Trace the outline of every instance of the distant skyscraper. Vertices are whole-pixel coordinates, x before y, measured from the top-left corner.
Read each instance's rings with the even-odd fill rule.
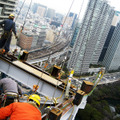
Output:
[[[120,19],[120,12],[119,11],[115,11],[115,14],[113,18],[111,27],[106,40],[103,48],[100,56],[99,60],[100,64],[103,60],[106,53],[108,47],[113,34],[115,28]]]
[[[4,19],[8,18],[9,14],[13,13],[13,12],[15,9],[16,5],[18,1],[19,0],[0,0],[0,21],[2,21]],[[2,30],[3,29],[0,29],[0,35]]]
[[[44,17],[46,13],[47,7],[42,6],[38,6],[37,11],[37,13],[41,16],[39,17]]]
[[[82,23],[81,26],[78,37],[76,41],[71,55],[67,66],[69,68],[73,68],[75,71],[75,73],[84,73],[88,72],[89,66],[92,62],[92,64],[96,64],[97,63],[102,49],[108,33],[111,25],[112,20],[114,15],[114,11],[112,7],[110,7],[110,6],[106,0],[90,0],[88,4],[88,7]]]
[[[63,15],[58,13],[56,13],[56,18],[57,20],[56,21],[61,23],[63,18]]]
[[[42,17],[44,17],[46,13],[47,7],[43,5],[36,3],[34,3],[32,9],[33,13],[37,13]]]
[[[37,11],[38,5],[38,3],[34,3],[32,7],[33,14],[34,13],[38,12]]]
[[[111,27],[106,40],[103,48],[101,54],[99,58],[99,62],[100,64],[103,60],[105,55],[110,42],[112,36],[115,28],[115,26],[111,26]]]
[[[115,70],[119,68],[120,68],[120,21],[117,25],[117,27],[115,29],[111,40],[106,53],[104,59],[102,63],[105,67],[107,71],[110,70]]]
[[[120,21],[117,25],[117,27],[115,29],[109,45],[104,58],[102,63],[105,67],[107,71],[110,70],[118,70],[116,69],[120,68]]]
[[[46,17],[53,19],[55,16],[55,10],[53,9],[48,8],[46,15]]]
[[[69,15],[67,16],[67,19],[66,16],[63,18],[63,23],[65,21],[65,23],[64,23],[64,27],[66,26],[66,27],[68,27],[73,29],[75,27],[75,23],[77,18],[77,14],[70,12]],[[65,20],[66,19],[66,20]]]

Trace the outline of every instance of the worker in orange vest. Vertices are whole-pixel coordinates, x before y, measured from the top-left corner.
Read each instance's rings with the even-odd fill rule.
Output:
[[[41,100],[40,96],[36,94],[33,94],[29,96],[28,101],[29,102],[15,102],[5,107],[0,108],[0,120],[7,119],[7,117],[10,117],[10,120],[42,120],[41,115],[41,111],[39,110],[40,104],[40,100]]]

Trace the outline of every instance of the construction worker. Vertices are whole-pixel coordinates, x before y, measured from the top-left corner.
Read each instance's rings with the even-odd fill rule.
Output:
[[[7,119],[5,118],[10,117],[10,120],[42,120],[41,115],[41,113],[38,107],[40,106],[40,100],[41,100],[40,96],[36,94],[33,94],[29,96],[28,101],[29,102],[15,102],[7,106],[0,109],[0,120]]]
[[[0,80],[0,89],[2,89],[2,97],[3,95],[2,100],[2,105],[0,106],[5,106],[10,104],[11,103],[16,102],[14,101],[18,101],[19,95],[22,95],[22,93],[21,89],[17,83],[17,81],[16,83],[13,79],[6,77],[8,78],[4,78]]]
[[[12,20],[14,20],[14,16],[15,15],[11,14],[9,15],[9,19],[4,20],[1,22],[0,23],[0,24],[4,31],[1,37],[0,42],[0,48],[4,48],[6,53],[8,52],[10,48],[10,44],[12,35],[12,31],[14,33],[16,38],[17,38],[16,33],[15,22]]]

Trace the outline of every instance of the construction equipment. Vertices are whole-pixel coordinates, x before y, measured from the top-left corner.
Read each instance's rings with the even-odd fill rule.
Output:
[[[61,67],[54,65],[53,68],[51,75],[51,76],[58,77],[59,73],[60,73]]]
[[[61,109],[57,108],[54,108],[50,111],[49,115],[49,119],[47,120],[60,120],[61,116],[63,111]]]
[[[87,94],[93,89],[94,83],[90,82],[91,81],[86,81],[84,80],[82,84],[81,89],[83,91]]]
[[[102,71],[99,72],[95,81],[92,82],[94,83],[87,81],[83,81],[81,89],[77,91],[77,93],[71,86],[71,82],[74,71],[75,70],[71,70],[68,80],[67,84],[67,88],[62,81],[56,79],[45,72],[26,62],[20,61],[16,59],[15,58],[13,62],[8,56],[1,55],[0,58],[0,71],[3,72],[11,77],[17,81],[18,81],[34,90],[33,91],[38,93],[42,95],[40,96],[47,96],[41,103],[41,108],[43,112],[47,106],[48,105],[53,106],[55,107],[49,110],[51,111],[47,114],[46,112],[46,119],[50,120],[65,120],[71,118],[71,120],[74,120],[75,116],[77,113],[78,109],[84,109],[86,105],[87,101],[87,97],[93,92],[98,83],[102,77],[104,72]],[[66,88],[65,95],[64,92],[65,86]],[[67,98],[67,100],[65,99],[63,98]],[[54,100],[53,98],[54,96]]]
[[[73,104],[78,105],[79,105],[82,99],[85,94],[85,92],[81,90],[78,90],[73,101]]]
[[[73,76],[74,72],[74,70],[71,70],[70,73],[67,83],[66,92],[65,91],[65,96],[68,100],[69,95],[69,91],[71,84],[71,80]]]
[[[27,61],[28,56],[28,52],[24,50],[23,50],[21,55],[19,56],[19,60],[23,61],[23,62]]]

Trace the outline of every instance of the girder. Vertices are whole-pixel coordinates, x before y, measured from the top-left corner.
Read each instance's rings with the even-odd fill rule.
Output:
[[[34,84],[38,84],[39,86],[38,90],[37,91],[37,92],[46,96],[53,97],[58,97],[62,94],[62,90],[59,86],[63,83],[60,81],[55,79],[49,75],[30,65],[31,64],[21,62],[17,60],[13,61],[11,61],[5,57],[0,56],[0,71],[6,74],[19,82],[20,82],[29,87],[32,89]],[[57,85],[57,90],[56,88]]]

